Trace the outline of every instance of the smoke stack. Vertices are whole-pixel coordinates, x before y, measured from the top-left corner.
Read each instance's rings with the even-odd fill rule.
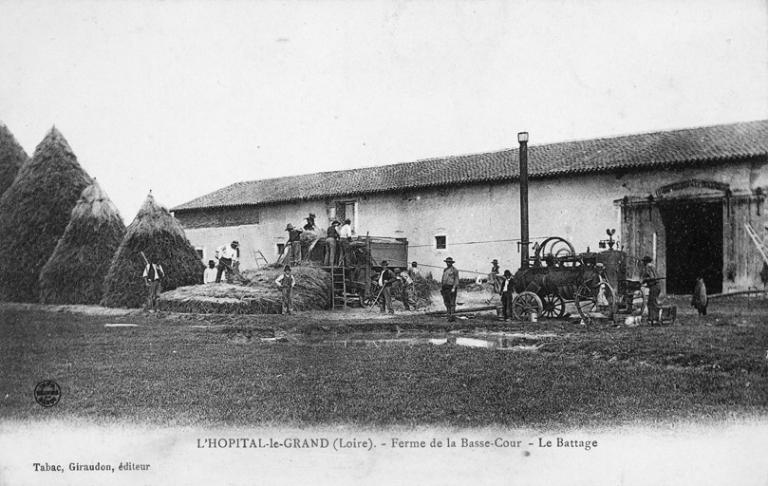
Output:
[[[528,178],[527,155],[528,132],[518,132],[519,152],[519,167],[520,189],[520,205],[521,227],[521,268],[528,268],[529,264],[529,233],[528,210]]]

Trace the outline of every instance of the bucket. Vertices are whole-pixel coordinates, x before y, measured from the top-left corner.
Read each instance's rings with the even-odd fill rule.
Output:
[[[538,317],[536,312],[532,312],[529,314],[529,318],[530,322],[534,323],[537,322],[537,317]]]

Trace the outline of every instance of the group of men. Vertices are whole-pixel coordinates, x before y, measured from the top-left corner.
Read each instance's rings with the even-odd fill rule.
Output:
[[[415,289],[412,271],[397,268],[389,269],[387,260],[381,262],[382,269],[378,278],[379,293],[380,295],[379,304],[382,313],[387,312],[390,314],[395,314],[392,306],[393,289],[396,284],[400,284],[401,299],[404,305],[405,310],[409,311],[416,306],[416,298]],[[416,262],[413,262],[412,267],[414,272],[416,267]]]
[[[237,271],[237,267],[239,260],[239,241],[233,241],[228,245],[223,245],[217,248],[215,256],[218,262],[211,260],[208,261],[208,267],[204,270],[203,277],[204,284],[215,283],[220,283],[223,275],[228,282]]]
[[[350,218],[343,221],[333,220],[326,231],[325,238],[325,247],[324,262],[325,266],[344,265],[348,263],[349,247],[352,240],[353,232]],[[290,262],[291,265],[299,265],[302,260],[302,249],[301,245],[302,233],[311,232],[313,237],[304,257],[308,259],[317,242],[321,239],[320,229],[315,225],[315,215],[310,213],[303,228],[297,228],[288,223],[285,229],[288,233],[288,238],[284,254],[284,260]]]
[[[350,244],[352,240],[353,232],[350,219],[345,219],[343,224],[337,220],[333,220],[326,231],[324,262],[324,266],[336,266],[338,265],[345,266],[349,261]],[[338,251],[338,260],[337,257],[337,249]]]

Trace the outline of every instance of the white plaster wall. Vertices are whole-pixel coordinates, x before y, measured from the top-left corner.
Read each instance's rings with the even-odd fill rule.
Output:
[[[432,189],[393,194],[357,196],[358,206],[356,233],[363,234],[368,230],[372,236],[406,237],[409,242],[409,260],[417,260],[428,271],[433,266],[433,275],[439,276],[445,257],[452,256],[466,277],[474,276],[470,272],[488,273],[492,258],[499,259],[502,269],[517,270],[521,263],[516,241],[495,241],[520,239],[519,188],[516,183],[465,186],[444,190]],[[694,178],[713,180],[729,184],[734,191],[753,189],[768,182],[764,166],[745,163],[722,164],[717,168],[666,170],[628,174],[621,176],[606,174],[531,181],[529,191],[529,215],[531,240],[551,236],[561,236],[572,242],[577,251],[598,250],[598,240],[606,238],[605,228],[615,228],[620,240],[619,209],[612,201],[628,196],[648,196],[661,186]],[[260,224],[225,228],[187,229],[187,236],[194,245],[206,249],[206,261],[216,247],[237,238],[241,243],[241,259],[243,268],[254,268],[253,249],[260,249],[271,263],[277,258],[275,243],[285,241],[287,235],[284,229],[287,222],[302,226],[308,212],[316,213],[319,227],[325,228],[329,222],[325,201],[310,201],[262,207]],[[434,237],[439,234],[447,235],[447,250],[436,250]],[[400,266],[406,262],[392,262]]]

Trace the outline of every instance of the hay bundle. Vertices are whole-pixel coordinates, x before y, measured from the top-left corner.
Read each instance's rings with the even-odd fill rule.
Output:
[[[250,281],[249,285],[212,284],[183,287],[162,294],[158,302],[159,308],[163,310],[181,312],[205,313],[260,314],[276,314],[281,312],[281,295],[274,282],[282,272],[282,268],[267,267],[257,271],[245,271],[245,275]],[[311,310],[326,309],[330,307],[330,275],[321,269],[310,266],[293,267],[293,274],[296,279],[296,285],[292,297],[294,310]]]
[[[166,209],[158,204],[150,193],[145,201],[134,220],[129,226],[123,239],[111,262],[105,281],[104,295],[101,304],[110,307],[141,307],[146,297],[146,289],[142,276],[145,265],[141,251],[151,260],[161,264],[165,271],[165,278],[162,284],[164,290],[201,283],[204,266],[186,237],[182,227]]]
[[[180,287],[174,290],[162,293],[158,301],[158,309],[165,311],[195,313],[256,314],[281,313],[281,298],[277,290],[268,294],[262,289],[239,285],[220,283]]]
[[[27,161],[28,157],[26,153],[16,140],[8,128],[4,124],[0,123],[0,196],[10,187],[22,165]]]
[[[40,277],[40,301],[44,303],[69,304],[97,304],[102,299],[104,278],[109,268],[111,261],[125,234],[125,226],[115,206],[95,181],[84,190],[72,213],[71,218],[51,257],[43,268]]]
[[[53,127],[36,149],[33,158],[22,166],[13,183],[0,198],[0,244],[9,262],[0,268],[0,300],[35,302],[39,297],[38,279],[40,271],[52,254],[70,219],[71,213],[84,188],[91,184],[91,179],[80,166],[75,155],[59,131]]]

